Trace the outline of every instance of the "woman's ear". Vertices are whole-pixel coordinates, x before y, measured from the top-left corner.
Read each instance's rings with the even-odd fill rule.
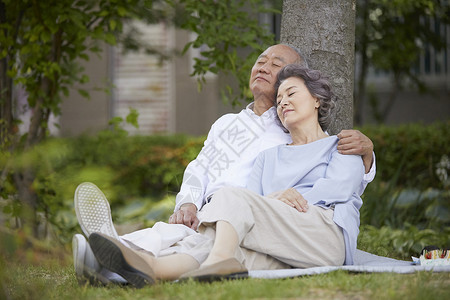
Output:
[[[315,108],[319,108],[320,106],[320,100],[317,98],[315,98]]]

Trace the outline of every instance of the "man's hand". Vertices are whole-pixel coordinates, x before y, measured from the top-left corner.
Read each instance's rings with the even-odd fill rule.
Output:
[[[183,224],[190,228],[196,231],[199,223],[199,221],[196,215],[197,211],[197,208],[195,204],[191,203],[186,203],[181,206],[179,210],[173,213],[169,218],[169,224]]]
[[[296,209],[300,212],[307,212],[308,208],[309,208],[307,202],[299,192],[293,188],[291,188],[284,191],[280,191],[271,194],[267,197],[274,198],[283,202]]]
[[[368,173],[372,167],[373,161],[373,144],[371,140],[366,136],[357,130],[343,130],[337,135],[339,139],[337,148],[339,153],[346,155],[352,154],[353,155],[358,155],[362,156],[363,161],[365,168],[365,172]]]

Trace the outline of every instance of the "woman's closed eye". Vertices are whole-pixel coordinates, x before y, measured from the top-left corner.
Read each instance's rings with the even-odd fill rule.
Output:
[[[278,97],[277,98],[276,104],[278,107],[281,103],[282,97],[280,96]]]

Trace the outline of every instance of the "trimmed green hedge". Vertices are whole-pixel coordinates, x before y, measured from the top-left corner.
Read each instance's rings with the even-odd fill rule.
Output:
[[[436,166],[445,155],[450,156],[450,121],[435,123],[431,125],[413,124],[394,126],[367,126],[359,129],[373,141],[376,155],[377,165],[377,177],[386,182],[396,180],[395,184],[404,187],[435,188],[443,188],[443,182],[439,180],[436,174]]]

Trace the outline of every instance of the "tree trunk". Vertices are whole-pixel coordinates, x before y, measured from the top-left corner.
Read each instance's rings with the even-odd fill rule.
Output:
[[[20,217],[22,222],[21,226],[28,226],[32,231],[34,237],[38,238],[39,236],[38,225],[39,227],[39,221],[37,216],[38,204],[38,200],[37,195],[32,186],[35,177],[30,167],[26,167],[23,171],[19,172],[18,171],[14,172],[14,181],[16,185],[18,193],[18,197],[22,205]]]
[[[353,125],[353,99],[354,65],[355,25],[355,0],[342,0],[338,1],[322,0],[284,0],[281,29],[281,42],[297,47],[308,58],[308,62],[311,68],[317,69],[329,77],[330,81],[339,100],[337,104],[336,118],[327,131],[331,134],[335,134],[344,129],[350,129]]]
[[[27,166],[21,171],[16,171],[14,178],[18,191],[18,195],[24,205],[22,214],[24,223],[28,222],[31,226],[35,237],[39,237],[41,234],[38,229],[40,222],[37,216],[38,208],[46,209],[43,204],[39,199],[37,194],[33,187],[35,176],[31,166]],[[45,140],[48,121],[51,113],[50,109],[44,105],[45,101],[44,96],[37,98],[36,103],[32,109],[32,115],[24,150],[30,150],[37,144]],[[54,100],[57,96],[57,85],[58,77],[52,80],[48,77],[43,77],[40,83],[40,87],[46,97]],[[62,30],[59,30],[54,36],[52,52],[49,58],[50,61],[59,63],[61,56]]]

